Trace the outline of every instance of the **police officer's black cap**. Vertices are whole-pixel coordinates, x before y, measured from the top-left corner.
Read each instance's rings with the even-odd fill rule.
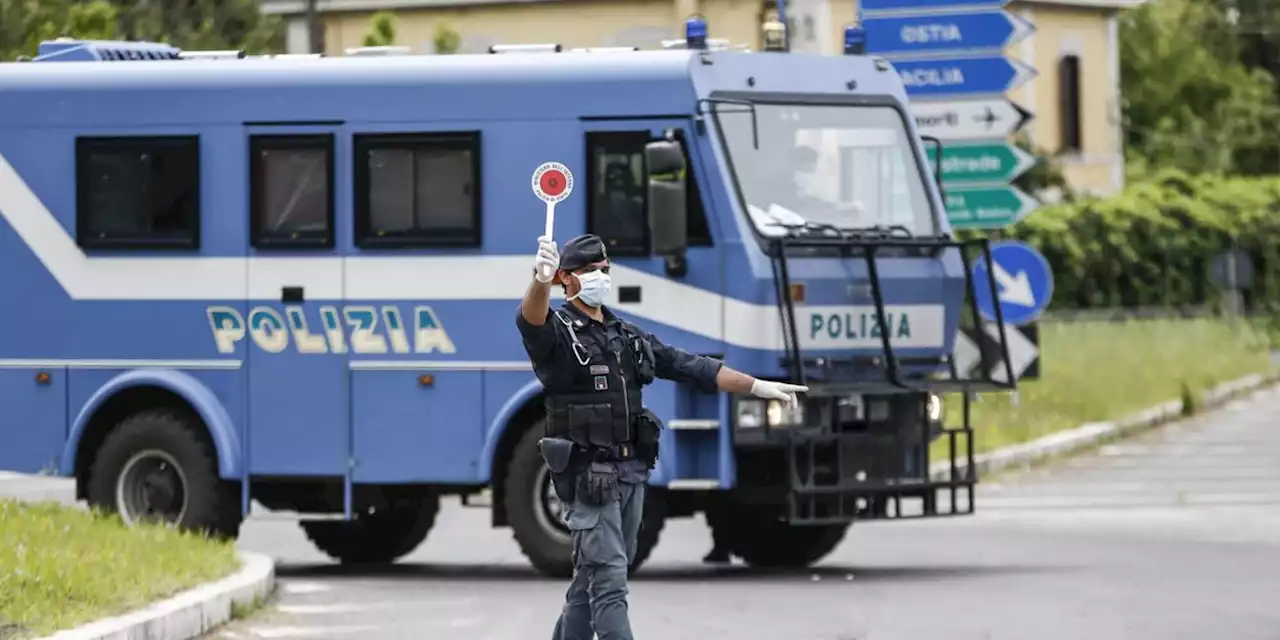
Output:
[[[572,271],[594,263],[608,260],[604,242],[595,234],[586,234],[574,238],[566,242],[560,253],[561,258],[559,268],[566,271]]]

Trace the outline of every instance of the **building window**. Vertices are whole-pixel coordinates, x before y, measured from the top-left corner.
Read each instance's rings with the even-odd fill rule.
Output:
[[[1080,75],[1080,57],[1072,54],[1063,56],[1058,64],[1060,131],[1060,152],[1071,153],[1078,153],[1082,151]]]
[[[333,135],[259,135],[250,137],[251,159],[251,220],[253,244],[257,247],[293,246],[310,247],[332,247],[334,242],[334,224]]]
[[[199,140],[197,136],[78,138],[76,145],[77,212],[76,221],[77,242],[81,247],[107,248],[198,248],[200,197]]]
[[[588,231],[601,237],[613,256],[644,256],[650,253],[646,198],[646,169],[644,165],[644,145],[652,139],[650,133],[646,131],[599,132],[587,134],[589,199],[588,204]],[[711,246],[712,239],[691,165],[686,177],[688,198],[687,207],[688,238],[690,246]]]
[[[355,137],[356,242],[361,247],[397,246],[479,246],[481,241],[480,222],[480,136],[478,132],[467,133],[364,135]]]

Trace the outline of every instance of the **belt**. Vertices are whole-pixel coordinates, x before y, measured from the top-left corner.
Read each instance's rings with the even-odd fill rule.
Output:
[[[619,462],[632,460],[636,458],[634,447],[629,444],[622,444],[609,447],[592,447],[592,456],[595,462]]]

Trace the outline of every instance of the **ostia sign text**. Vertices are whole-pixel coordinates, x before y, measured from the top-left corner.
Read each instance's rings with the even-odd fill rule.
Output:
[[[302,354],[338,354],[350,352],[360,354],[456,353],[456,348],[430,306],[415,306],[412,312],[412,327],[407,327],[397,306],[346,306],[342,308],[326,305],[319,307],[320,321],[316,331],[312,330],[302,306],[286,306],[283,311],[267,306],[253,307],[244,317],[238,309],[228,306],[211,306],[207,308],[207,315],[216,347],[220,353],[235,353],[238,343],[248,337],[261,349],[269,353],[281,353],[289,349]]]

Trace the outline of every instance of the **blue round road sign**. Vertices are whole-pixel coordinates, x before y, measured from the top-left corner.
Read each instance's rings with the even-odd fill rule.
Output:
[[[1015,241],[995,242],[991,247],[991,255],[995,265],[996,302],[992,300],[988,267],[984,256],[979,256],[975,261],[972,268],[975,292],[975,301],[981,316],[988,321],[996,321],[994,304],[998,302],[1003,320],[1008,324],[1022,326],[1036,320],[1050,303],[1053,292],[1053,277],[1047,260],[1031,246]]]

